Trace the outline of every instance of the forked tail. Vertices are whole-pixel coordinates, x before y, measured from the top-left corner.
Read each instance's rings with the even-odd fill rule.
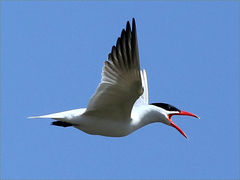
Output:
[[[58,121],[54,121],[50,124],[52,125],[64,127],[74,126],[74,120],[78,118],[80,115],[84,113],[86,109],[84,108],[80,108],[82,109],[78,109],[72,110],[56,113],[46,115],[36,116],[27,117],[30,119],[53,119]]]

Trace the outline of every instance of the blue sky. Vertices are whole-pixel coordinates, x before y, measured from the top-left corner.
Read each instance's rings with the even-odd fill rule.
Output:
[[[183,1],[122,2],[50,1],[35,2],[3,1],[1,5],[1,179],[144,179],[239,179],[239,29],[239,1],[199,1],[195,2]],[[186,117],[173,117],[173,121],[189,136],[188,141],[173,128],[157,123],[149,125],[126,137],[116,138],[88,135],[76,129],[50,126],[51,119],[27,119],[28,116],[46,114],[83,107],[87,105],[90,96],[94,93],[101,76],[101,70],[103,63],[125,24],[133,17],[136,19],[140,54],[141,66],[147,70],[149,83],[150,102],[166,102],[184,110],[197,114],[201,119]]]

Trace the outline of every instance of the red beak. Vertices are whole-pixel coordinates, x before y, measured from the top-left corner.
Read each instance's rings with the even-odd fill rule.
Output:
[[[178,114],[174,114],[177,115],[181,115],[192,116],[196,118],[201,119],[199,117],[191,113],[184,111],[180,111],[180,113]]]
[[[169,116],[170,125],[175,128],[186,138],[187,138],[186,134],[175,124],[173,122],[171,119],[171,116],[174,115],[183,115],[190,116],[200,119],[199,117],[191,113],[184,111],[180,111],[179,113],[171,114]]]

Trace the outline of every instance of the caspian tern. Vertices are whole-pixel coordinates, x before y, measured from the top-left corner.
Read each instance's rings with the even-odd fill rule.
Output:
[[[108,60],[104,64],[102,71],[102,77],[95,93],[91,98],[88,104],[87,108],[83,108],[56,113],[46,115],[29,117],[30,118],[50,118],[55,120],[51,125],[66,127],[72,126],[89,134],[116,137],[120,137],[128,135],[138,129],[148,124],[156,122],[160,122],[173,127],[177,129],[183,136],[187,138],[186,134],[170,119],[174,115],[183,115],[192,116],[198,118],[197,116],[191,113],[180,110],[170,104],[162,103],[155,103],[149,104],[147,75],[145,70],[140,70],[139,55],[135,20],[133,17],[132,22],[132,29],[128,20],[126,27],[127,28],[122,30],[121,36],[117,39],[116,46],[113,46],[111,52],[108,56]]]

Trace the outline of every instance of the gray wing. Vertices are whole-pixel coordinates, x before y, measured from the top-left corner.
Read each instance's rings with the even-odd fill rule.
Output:
[[[102,72],[102,77],[101,82],[98,87],[95,93],[90,100],[85,114],[92,115],[104,118],[109,119],[121,120],[130,118],[133,105],[138,98],[142,95],[143,91],[141,78],[140,71],[140,66],[139,59],[137,38],[135,21],[133,17],[132,24],[132,30],[128,21],[125,29],[122,30],[121,37],[118,38],[116,45],[112,47],[112,51],[108,56],[108,61],[105,61],[104,66]]]

